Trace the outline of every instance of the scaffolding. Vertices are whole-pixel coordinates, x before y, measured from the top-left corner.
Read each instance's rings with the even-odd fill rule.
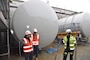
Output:
[[[9,39],[10,41],[9,37],[9,33],[10,29],[9,31],[10,22],[10,18],[9,15],[10,17],[9,13],[10,11],[9,4],[9,0],[0,0],[0,11],[2,12],[3,19],[1,19],[2,17],[0,17],[0,20],[4,21],[2,20],[4,19],[6,21],[3,22],[1,23],[5,23],[6,22],[7,26],[6,25],[2,25],[7,27],[4,28],[3,27],[1,28],[0,26],[0,33],[2,36],[1,39],[3,37],[2,41],[4,38],[4,42],[3,40],[4,43],[6,39],[6,43],[5,44],[7,45],[4,45],[0,46],[0,49],[6,48],[7,51],[3,52],[5,53],[0,53],[0,56],[8,56],[8,60],[10,60],[10,50]],[[1,34],[3,33],[4,35]],[[6,36],[6,37],[5,38],[5,36]]]

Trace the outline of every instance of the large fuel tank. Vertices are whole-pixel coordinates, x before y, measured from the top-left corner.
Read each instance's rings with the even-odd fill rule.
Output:
[[[59,33],[62,25],[62,28],[66,28],[65,29],[69,28],[73,29],[71,27],[75,25],[77,26],[75,27],[73,28],[76,29],[78,28],[76,27],[79,26],[79,30],[87,37],[90,37],[90,26],[89,28],[90,24],[90,14],[88,13],[79,13],[81,14],[77,14],[69,17],[64,18],[59,20],[58,25],[59,23]],[[63,31],[65,31],[64,29]]]
[[[14,32],[13,35],[16,39],[16,40],[20,41],[18,40],[22,40],[23,36],[24,38],[25,32],[26,30],[30,30],[33,34],[33,29],[36,28],[37,28],[38,32],[40,35],[40,48],[44,47],[48,45],[53,42],[53,41],[57,34],[58,30],[58,22],[57,24],[58,19],[56,14],[53,9],[49,6],[47,6],[49,5],[39,0],[31,0],[29,1],[28,1],[19,6],[16,10],[15,9],[13,9],[11,10],[13,10],[12,13],[14,10],[15,10],[15,11],[14,14],[10,13],[14,16],[10,16],[12,17],[11,21],[11,25],[9,26],[11,26],[11,30]],[[28,25],[29,28],[27,28]]]

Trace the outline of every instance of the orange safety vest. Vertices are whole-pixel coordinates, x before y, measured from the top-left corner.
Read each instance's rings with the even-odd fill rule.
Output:
[[[38,33],[35,37],[33,34],[33,45],[37,45],[35,46],[39,45],[39,35]]]
[[[24,53],[28,53],[33,51],[33,48],[32,41],[31,39],[29,43],[28,39],[24,38],[23,39],[24,43],[25,43],[23,47],[23,49]]]

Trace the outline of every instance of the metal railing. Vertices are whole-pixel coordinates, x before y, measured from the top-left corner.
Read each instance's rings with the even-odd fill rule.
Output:
[[[71,29],[73,31],[80,31],[80,24],[78,23],[70,23],[68,24],[64,24],[66,25],[59,26],[59,31],[57,32],[65,32],[66,29]]]

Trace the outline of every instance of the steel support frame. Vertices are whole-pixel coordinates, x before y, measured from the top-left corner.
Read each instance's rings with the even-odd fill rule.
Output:
[[[9,41],[10,41],[10,35],[9,32],[11,31],[9,30],[10,28],[9,27],[10,27],[10,7],[9,7],[9,0],[5,0],[7,2],[7,5],[6,5],[6,12],[7,12],[7,16],[6,16],[7,18],[6,19],[8,24],[8,27],[7,27],[7,49],[8,50],[7,53],[0,54],[0,56],[8,56],[8,60],[10,60],[10,44]],[[4,0],[3,0],[4,1]]]

